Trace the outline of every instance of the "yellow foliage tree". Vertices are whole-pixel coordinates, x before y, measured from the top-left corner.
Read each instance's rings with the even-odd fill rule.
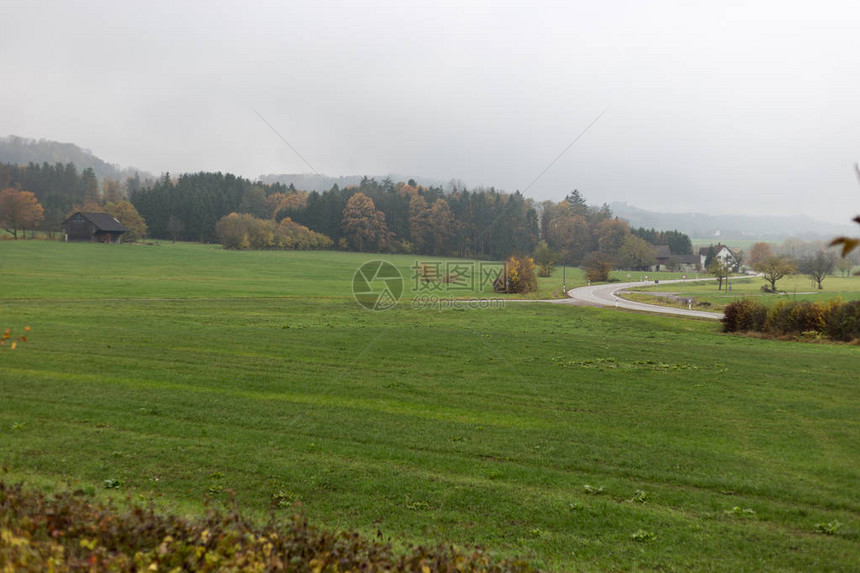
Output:
[[[141,239],[146,236],[147,228],[146,222],[133,205],[129,202],[124,200],[114,202],[110,202],[105,205],[104,210],[115,218],[130,230],[122,235],[122,242],[133,242]]]
[[[518,257],[512,256],[506,261],[505,272],[506,284],[501,286],[500,292],[517,293],[522,293],[531,292],[537,290],[537,280],[535,272],[535,266],[533,258],[529,257]]]
[[[384,250],[392,236],[385,223],[385,216],[383,212],[377,210],[373,201],[370,197],[361,192],[356,192],[348,201],[343,213],[343,218],[342,222],[344,234],[351,248],[363,253],[368,248],[372,250]]]
[[[18,229],[24,230],[28,228],[33,229],[44,219],[44,210],[33,193],[28,191],[22,191],[12,188],[7,188],[0,191],[0,225],[17,240],[18,236]]]

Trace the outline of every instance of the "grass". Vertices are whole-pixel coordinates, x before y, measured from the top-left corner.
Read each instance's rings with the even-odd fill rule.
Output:
[[[734,278],[730,279],[731,291],[727,291],[725,283],[720,291],[716,281],[689,282],[632,289],[633,295],[626,296],[632,300],[672,306],[678,306],[670,301],[656,300],[654,295],[648,295],[648,291],[671,292],[682,298],[694,298],[695,304],[710,303],[710,309],[720,313],[730,302],[742,298],[753,297],[768,305],[781,300],[806,300],[815,302],[838,298],[846,301],[860,299],[860,277],[845,278],[834,276],[827,277],[822,283],[823,289],[819,290],[816,284],[804,275],[794,275],[780,279],[777,283],[778,293],[763,293],[760,288],[766,283],[759,277],[748,277]]]
[[[4,275],[3,293],[7,298],[150,298],[227,298],[272,297],[329,299],[352,299],[351,279],[360,265],[367,261],[384,260],[396,266],[404,280],[406,298],[431,294],[448,297],[553,298],[560,295],[563,269],[559,266],[553,270],[552,277],[539,278],[539,291],[522,296],[494,294],[490,280],[482,284],[478,274],[482,265],[491,270],[500,264],[492,261],[470,261],[413,255],[371,254],[362,255],[333,251],[229,251],[215,245],[173,243],[106,245],[49,241],[0,241],[0,272]],[[439,264],[440,275],[446,272],[446,265],[465,265],[468,278],[465,285],[446,285],[442,290],[427,290],[415,280],[415,266],[425,264]],[[566,274],[568,288],[586,285],[583,272],[577,268],[568,268]],[[34,282],[40,284],[39,291],[33,291]]]
[[[693,299],[695,303],[688,303],[682,300],[678,300],[662,295],[656,295],[652,293],[638,292],[628,292],[622,294],[622,298],[636,302],[689,310],[693,309],[710,312],[714,311],[714,307],[708,302],[702,302],[697,299]],[[721,306],[718,310],[722,310]]]
[[[511,304],[501,309],[415,310],[405,303],[385,312],[368,312],[353,302],[348,286],[355,268],[370,257],[345,253],[233,253],[199,245],[120,246],[0,243],[4,292],[0,324],[17,330],[30,324],[29,340],[14,351],[0,351],[0,461],[8,477],[53,489],[69,484],[98,496],[130,494],[195,513],[206,498],[220,505],[232,490],[244,508],[256,513],[302,511],[316,524],[374,534],[378,529],[402,543],[482,544],[497,556],[522,556],[547,569],[852,570],[860,557],[860,470],[860,410],[856,396],[857,347],[796,344],[718,334],[718,324],[597,309],[539,304]],[[820,524],[840,523],[829,535]],[[411,262],[394,258],[402,269]]]

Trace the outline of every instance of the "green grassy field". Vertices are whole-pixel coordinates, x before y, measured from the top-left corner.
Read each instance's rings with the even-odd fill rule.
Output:
[[[4,296],[11,298],[222,298],[273,297],[331,299],[351,299],[351,280],[358,267],[366,261],[385,260],[397,267],[405,282],[404,297],[433,295],[457,298],[496,297],[490,281],[483,284],[479,277],[479,265],[498,265],[490,261],[466,261],[416,255],[369,254],[363,255],[333,251],[304,252],[286,251],[229,251],[218,246],[181,243],[98,245],[49,241],[0,241],[0,273],[4,274]],[[446,272],[446,263],[467,265],[474,280],[438,290],[428,290],[415,282],[415,265],[438,263],[441,275]],[[561,295],[563,268],[557,266],[550,277],[539,279],[539,291],[512,298],[554,298]],[[583,273],[579,268],[566,269],[567,288],[586,285]]]
[[[228,252],[202,245],[122,246],[0,242],[0,324],[16,333],[29,324],[29,340],[14,351],[0,350],[0,461],[7,480],[25,480],[45,488],[71,486],[94,494],[128,494],[196,513],[207,497],[224,504],[231,490],[244,508],[255,513],[303,511],[318,525],[384,533],[401,543],[436,542],[485,545],[498,555],[520,555],[550,570],[853,570],[860,559],[860,407],[858,403],[858,347],[769,341],[720,334],[716,323],[538,303],[512,303],[501,309],[414,309],[403,303],[386,312],[365,311],[352,300],[349,285],[355,268],[372,257],[345,253]],[[405,270],[415,259],[386,257]]]
[[[706,302],[710,304],[710,310],[722,311],[726,305],[735,300],[752,297],[767,305],[783,300],[806,300],[816,302],[839,298],[844,301],[860,299],[860,277],[844,278],[830,275],[823,281],[821,290],[805,275],[794,275],[780,279],[777,283],[778,293],[763,293],[760,288],[766,283],[759,277],[732,277],[729,282],[730,290],[724,284],[722,290],[718,290],[717,281],[707,281],[669,284],[664,286],[656,285],[650,287],[633,289],[637,293],[642,293],[646,295],[649,291],[672,292],[681,297],[693,298],[696,303]],[[631,300],[660,304],[662,303],[641,295],[631,295]]]

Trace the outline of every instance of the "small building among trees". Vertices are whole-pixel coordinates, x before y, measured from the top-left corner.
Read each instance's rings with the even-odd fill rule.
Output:
[[[706,247],[700,248],[699,253],[702,267],[707,268],[713,258],[717,259],[732,272],[736,272],[740,270],[740,261],[738,255],[732,250],[725,245],[719,244]]]
[[[692,273],[697,272],[703,269],[702,262],[699,255],[688,255],[672,254],[668,246],[658,246],[656,252],[655,259],[656,264],[651,267],[651,271],[675,271]]]
[[[106,243],[119,243],[123,234],[129,229],[110,214],[101,212],[84,212],[78,211],[63,222],[66,241],[86,241]]]

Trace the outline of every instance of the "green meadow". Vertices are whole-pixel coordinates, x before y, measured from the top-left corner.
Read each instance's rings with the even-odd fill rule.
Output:
[[[726,305],[735,300],[746,298],[753,298],[767,305],[773,304],[780,301],[797,300],[820,302],[838,298],[844,301],[860,299],[860,277],[854,276],[850,277],[828,276],[822,283],[822,289],[817,289],[817,284],[804,275],[791,275],[777,281],[778,293],[765,293],[760,288],[766,284],[762,278],[745,276],[733,277],[719,290],[716,281],[706,281],[668,284],[664,286],[658,285],[632,289],[634,294],[626,295],[630,299],[645,302],[660,304],[666,301],[656,301],[648,292],[658,292],[662,293],[669,292],[675,293],[677,297],[692,298],[697,304],[705,302],[709,304],[711,310],[722,311]]]
[[[351,299],[351,279],[362,262],[385,260],[396,266],[405,281],[404,297],[433,295],[460,298],[495,296],[491,281],[481,281],[477,275],[482,263],[490,270],[500,264],[489,261],[467,261],[417,255],[370,254],[363,255],[332,251],[303,252],[289,251],[229,251],[215,245],[164,242],[149,244],[97,245],[48,241],[0,241],[0,272],[3,278],[3,293],[6,298],[229,298],[268,297],[313,299]],[[457,265],[473,268],[476,279],[444,291],[427,289],[415,283],[416,265],[428,265],[443,274]],[[569,288],[587,284],[580,268],[555,267],[552,277],[539,279],[538,292],[512,298],[560,298],[563,272]]]
[[[107,245],[0,241],[0,326],[29,337],[14,350],[0,349],[0,477],[49,490],[71,488],[95,497],[128,495],[188,514],[203,513],[205,504],[227,505],[232,495],[252,515],[304,513],[317,526],[382,535],[400,545],[444,542],[463,547],[482,545],[499,557],[520,556],[547,570],[813,570],[852,571],[860,560],[860,420],[858,347],[773,341],[721,334],[717,323],[534,302],[511,302],[500,308],[412,308],[410,276],[416,257],[327,252],[232,252],[204,244]],[[407,282],[405,298],[390,311],[370,312],[354,302],[349,285],[360,264],[380,257],[398,266]],[[561,268],[541,283],[541,293],[559,288]],[[580,271],[567,269],[568,287],[584,283]],[[490,294],[477,288],[448,293],[463,298]]]

